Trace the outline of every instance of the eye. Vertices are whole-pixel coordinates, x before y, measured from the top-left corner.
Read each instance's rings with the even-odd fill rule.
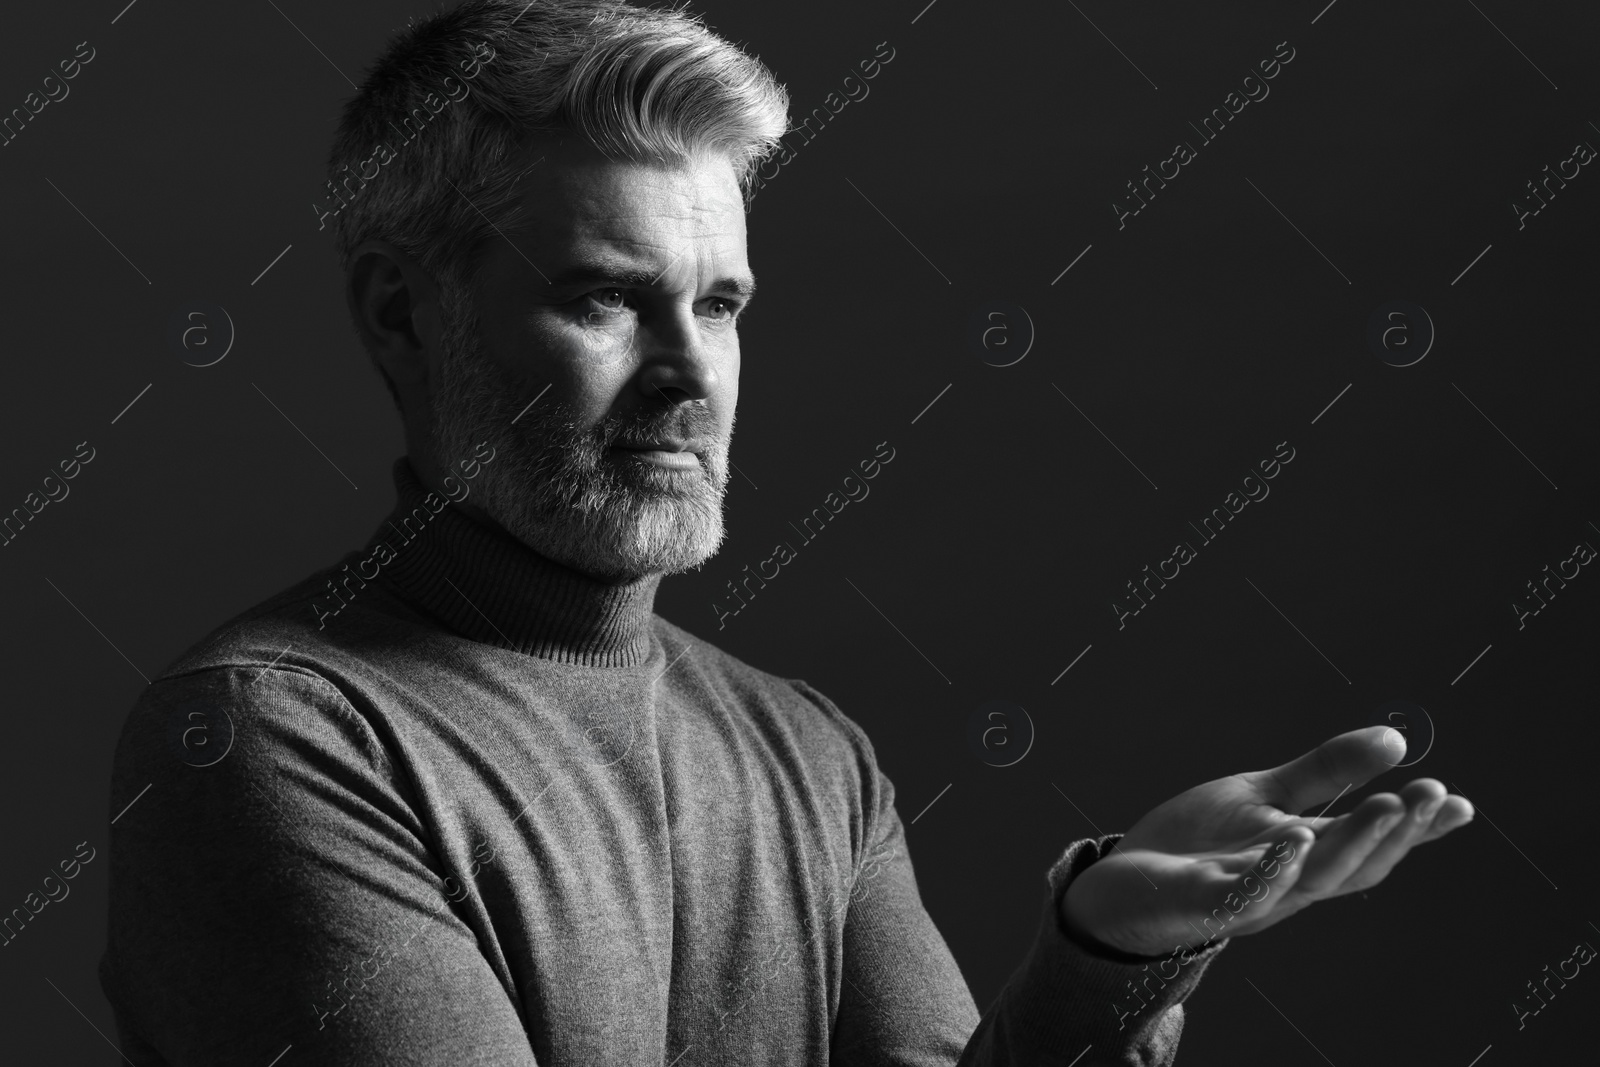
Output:
[[[704,302],[711,318],[727,321],[731,321],[737,318],[742,306],[738,303],[721,297],[710,297]]]
[[[627,292],[623,288],[609,287],[592,291],[581,297],[578,304],[589,313],[584,317],[592,321],[604,317],[603,313],[614,314],[623,310],[627,305]]]

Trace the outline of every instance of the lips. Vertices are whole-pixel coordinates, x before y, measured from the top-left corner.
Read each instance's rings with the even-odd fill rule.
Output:
[[[636,443],[624,442],[618,442],[614,447],[636,451],[657,451],[673,453],[689,451],[698,453],[702,447],[695,442],[689,442],[674,438],[660,438],[648,441]]]
[[[631,464],[638,463],[663,470],[673,471],[681,473],[694,472],[705,474],[704,462],[695,446],[700,443],[674,438],[658,438],[638,443],[619,443],[612,448],[613,461]],[[629,458],[623,459],[616,453],[626,453]]]

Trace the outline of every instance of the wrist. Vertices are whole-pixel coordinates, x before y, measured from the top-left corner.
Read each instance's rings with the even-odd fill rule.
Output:
[[[1084,904],[1088,892],[1080,888],[1080,877],[1071,881],[1060,896],[1057,911],[1062,931],[1067,938],[1091,954],[1109,960],[1126,963],[1141,963],[1160,958],[1160,953],[1144,952],[1133,940],[1092,920],[1086,912]]]

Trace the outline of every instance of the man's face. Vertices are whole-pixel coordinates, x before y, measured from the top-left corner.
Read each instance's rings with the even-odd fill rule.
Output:
[[[730,163],[722,156],[673,167],[610,161],[572,137],[540,146],[518,185],[522,219],[480,248],[481,270],[469,298],[459,306],[442,300],[442,349],[431,391],[434,419],[429,437],[435,463],[447,472],[484,440],[498,451],[475,480],[470,502],[536,552],[610,582],[689,569],[709,559],[723,539],[722,508],[737,391],[739,349],[735,322],[755,285],[747,263],[743,203]]]

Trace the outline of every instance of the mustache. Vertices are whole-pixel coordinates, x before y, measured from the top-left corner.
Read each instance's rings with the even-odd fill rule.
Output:
[[[692,404],[682,404],[640,410],[624,416],[607,416],[591,430],[593,440],[602,447],[608,448],[621,443],[639,443],[662,438],[671,438],[709,444],[719,440],[717,419],[706,407]]]

